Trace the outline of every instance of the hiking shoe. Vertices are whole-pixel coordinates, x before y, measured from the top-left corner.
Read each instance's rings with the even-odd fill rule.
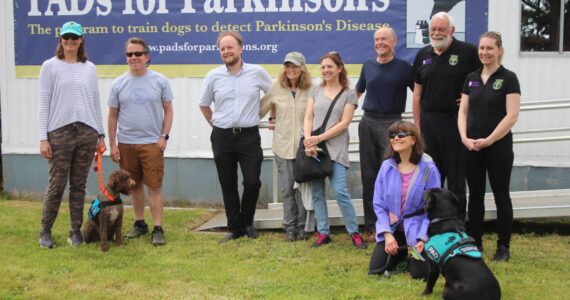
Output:
[[[357,232],[350,234],[352,241],[356,248],[361,249],[365,249],[367,248],[367,244],[364,241],[361,235]]]
[[[140,237],[140,236],[145,234],[148,233],[148,227],[145,223],[145,226],[141,227],[142,226],[133,226],[133,227],[125,236],[124,234],[124,238],[131,239]]]
[[[73,247],[78,247],[83,241],[83,239],[80,230],[71,230],[70,233],[69,237],[67,240],[68,244],[72,246]]]
[[[313,245],[313,247],[319,247],[323,245],[328,244],[332,242],[329,235],[319,233],[315,242]]]
[[[507,262],[510,258],[510,253],[509,248],[503,245],[498,245],[496,252],[493,258],[494,261],[501,262]]]
[[[40,242],[40,247],[45,248],[50,248],[48,249],[55,248],[55,244],[52,238],[51,232],[49,231],[45,232],[41,232],[40,235],[39,244]]]
[[[166,244],[164,232],[163,230],[159,230],[155,229],[152,233],[152,245],[157,246],[161,246]]]
[[[300,241],[305,240],[307,240],[309,238],[310,234],[305,231],[304,230],[303,228],[299,228],[297,232],[297,236],[296,239]]]
[[[286,228],[286,236],[285,241],[288,242],[294,242],[296,239],[296,232],[295,228],[289,227],[290,228]]]

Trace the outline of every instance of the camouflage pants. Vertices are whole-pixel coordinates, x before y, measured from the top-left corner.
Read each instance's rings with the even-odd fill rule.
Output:
[[[52,157],[49,161],[49,181],[44,200],[42,220],[41,218],[42,231],[50,231],[56,219],[61,203],[68,179],[69,179],[69,205],[71,224],[71,229],[74,230],[80,229],[82,224],[85,195],[86,182],[98,141],[98,134],[96,130],[80,122],[75,122],[48,133],[48,138],[52,151]]]

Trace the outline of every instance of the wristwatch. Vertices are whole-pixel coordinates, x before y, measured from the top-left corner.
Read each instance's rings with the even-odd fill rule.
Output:
[[[169,140],[169,135],[167,134],[161,134],[161,138],[162,136],[165,140]]]

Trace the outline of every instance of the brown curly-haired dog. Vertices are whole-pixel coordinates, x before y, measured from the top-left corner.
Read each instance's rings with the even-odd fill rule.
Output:
[[[121,170],[116,170],[110,174],[106,189],[114,201],[109,201],[104,193],[99,193],[98,197],[92,203],[89,213],[89,217],[82,230],[82,235],[85,242],[88,243],[100,241],[101,245],[101,249],[104,253],[109,250],[109,245],[108,241],[114,238],[117,245],[123,244],[122,235],[122,223],[124,206],[120,198],[120,194],[128,195],[136,184],[127,171]]]

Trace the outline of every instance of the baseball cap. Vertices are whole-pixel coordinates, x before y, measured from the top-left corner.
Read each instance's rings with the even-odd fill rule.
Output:
[[[78,36],[82,36],[83,34],[83,30],[81,25],[80,24],[73,21],[72,21],[64,23],[61,28],[60,35],[69,34],[73,34]]]
[[[298,52],[289,52],[286,56],[284,60],[283,64],[287,64],[285,63],[290,62],[297,66],[299,66],[304,65],[306,61],[304,55]]]

